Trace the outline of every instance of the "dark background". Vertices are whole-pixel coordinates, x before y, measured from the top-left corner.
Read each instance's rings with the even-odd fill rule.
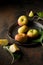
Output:
[[[3,1],[5,0],[1,0],[0,3],[0,38],[6,38],[11,41],[7,35],[7,33],[9,29],[10,26],[16,22],[17,22],[17,18],[21,15],[24,14],[28,15],[29,11],[32,10],[35,12],[42,11],[43,11],[43,1],[41,0],[15,0],[17,1],[12,0],[8,1],[9,0]],[[25,65],[23,64],[28,65],[43,65],[43,47],[42,46],[33,48],[32,46],[32,48],[28,48],[20,46],[21,49],[23,53],[24,54],[22,59],[20,60],[22,61],[18,61],[11,65]],[[11,60],[12,60],[11,56],[9,55],[10,54],[6,52],[8,51],[5,51],[0,45],[0,65],[10,65]],[[41,22],[42,23],[43,25],[43,22]]]

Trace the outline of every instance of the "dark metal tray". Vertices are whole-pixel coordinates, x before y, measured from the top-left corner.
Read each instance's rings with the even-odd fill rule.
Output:
[[[32,43],[31,41],[31,44],[28,40],[26,43],[22,43],[15,41],[14,37],[18,32],[17,31],[20,26],[19,27],[17,23],[15,23],[9,28],[8,35],[11,40],[14,40],[12,41],[19,45],[24,46],[32,47],[39,46],[42,44],[40,43]],[[43,29],[43,25],[38,22],[33,22],[28,26],[31,28],[32,28],[41,29],[39,28]]]

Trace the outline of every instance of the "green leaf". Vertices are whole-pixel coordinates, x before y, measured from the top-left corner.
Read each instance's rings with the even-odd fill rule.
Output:
[[[41,37],[35,40],[33,40],[33,42],[38,43],[40,42],[41,44],[43,37],[42,35]]]
[[[14,54],[14,56],[16,60],[20,58],[21,57],[20,53],[18,56],[18,54]]]
[[[43,12],[38,12],[37,15],[42,18],[43,18]]]

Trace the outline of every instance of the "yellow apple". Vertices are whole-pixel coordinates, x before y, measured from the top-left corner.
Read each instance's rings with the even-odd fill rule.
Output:
[[[3,46],[8,45],[8,43],[9,43],[7,39],[0,39],[0,45]]]
[[[29,16],[29,17],[33,17],[34,15],[33,11],[30,11]]]
[[[26,33],[28,30],[28,26],[24,25],[22,26],[19,28],[18,27],[18,32],[19,34],[24,33]]]
[[[27,36],[31,38],[36,37],[39,35],[39,31],[35,29],[31,29],[27,32]]]
[[[28,17],[24,15],[23,15],[19,17],[18,20],[18,24],[19,26],[26,25],[28,22]]]
[[[15,40],[22,43],[27,41],[27,35],[25,34],[16,34],[15,36]]]

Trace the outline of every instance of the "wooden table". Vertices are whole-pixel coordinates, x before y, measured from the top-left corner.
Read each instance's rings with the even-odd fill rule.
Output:
[[[7,6],[3,5],[5,6],[0,6],[0,38],[5,38],[9,39],[7,35],[8,30],[11,25],[16,22],[17,22],[17,18],[21,15],[24,14],[28,15],[28,14],[30,10],[37,11],[43,11],[43,5],[42,7],[43,3],[39,1],[35,2],[35,1],[30,2],[32,1],[28,2],[26,2],[19,4],[16,3],[15,6],[13,2],[13,5],[5,5]],[[22,61],[18,61],[11,65],[25,65],[23,64],[28,65],[43,65],[43,47],[41,46],[39,47],[31,48],[21,47],[23,54],[24,54],[22,59],[20,60]],[[11,61],[12,60],[10,55],[1,47],[0,48],[0,65],[10,65],[9,61]],[[21,6],[21,4],[22,4],[22,5]],[[42,23],[43,25],[43,22]]]

